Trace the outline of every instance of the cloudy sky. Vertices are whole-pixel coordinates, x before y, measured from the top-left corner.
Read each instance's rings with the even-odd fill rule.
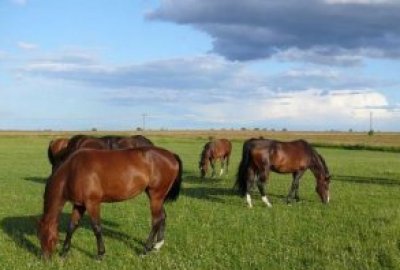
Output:
[[[146,125],[151,128],[267,128],[297,130],[368,130],[371,111],[375,130],[400,131],[400,1],[394,0],[179,0],[59,0],[1,0],[0,5],[0,129],[39,129],[86,130],[94,127],[104,130],[121,130],[132,129],[142,125],[142,114],[146,114]]]

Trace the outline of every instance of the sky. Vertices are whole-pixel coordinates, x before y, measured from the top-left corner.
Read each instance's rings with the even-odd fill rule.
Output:
[[[184,129],[255,128],[323,131],[327,130],[358,131],[369,130],[371,114],[375,131],[400,131],[400,1],[394,0],[168,0],[57,0],[0,0],[0,129],[37,130],[51,129],[56,130],[132,130],[145,124],[149,129]]]

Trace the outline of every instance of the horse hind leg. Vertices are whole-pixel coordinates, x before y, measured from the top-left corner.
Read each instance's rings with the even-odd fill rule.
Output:
[[[265,186],[268,178],[269,172],[267,171],[263,171],[259,176],[259,178],[257,182],[257,186],[261,195],[261,198],[263,202],[264,202],[267,207],[272,207],[272,205],[269,201],[267,197],[266,192]]]
[[[73,208],[70,220],[68,226],[67,231],[66,238],[64,242],[62,250],[60,256],[65,257],[70,249],[72,236],[75,231],[79,226],[79,223],[85,211],[86,210],[84,206],[74,205]]]
[[[164,242],[164,236],[166,224],[165,219],[166,221],[166,213],[164,207],[162,209],[164,217],[161,221],[160,224],[159,230],[158,230],[156,238],[156,242],[154,245],[154,249],[157,251],[163,246]]]
[[[144,255],[153,250],[154,249],[159,250],[164,243],[164,239],[165,221],[166,217],[164,208],[163,207],[163,200],[158,200],[152,199],[150,194],[151,203],[152,227],[144,248]]]
[[[92,203],[88,205],[86,205],[86,208],[91,220],[91,225],[96,238],[97,244],[97,251],[98,249],[97,259],[100,260],[102,259],[105,253],[105,248],[103,239],[102,234],[102,229],[100,219],[100,203]]]

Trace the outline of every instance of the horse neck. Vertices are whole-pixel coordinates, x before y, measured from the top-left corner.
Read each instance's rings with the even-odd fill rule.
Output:
[[[204,164],[206,164],[210,156],[210,148],[206,146],[203,150],[201,156],[201,162]]]
[[[65,199],[63,197],[64,185],[63,181],[60,181],[60,172],[52,175],[47,184],[45,189],[44,200],[43,215],[42,220],[48,224],[54,224],[54,225],[58,224],[59,217],[63,207],[65,203]]]

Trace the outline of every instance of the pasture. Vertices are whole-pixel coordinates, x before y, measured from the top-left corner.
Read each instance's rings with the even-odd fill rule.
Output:
[[[40,248],[36,235],[36,222],[42,211],[42,199],[45,183],[50,171],[46,150],[51,137],[17,133],[0,136],[0,264],[3,269],[228,269],[400,269],[400,153],[332,148],[316,148],[324,156],[333,175],[331,185],[331,202],[328,206],[321,204],[315,190],[315,180],[308,171],[300,183],[300,202],[287,205],[285,200],[291,181],[291,175],[271,174],[267,192],[273,208],[264,207],[257,190],[253,191],[254,208],[248,210],[244,199],[239,197],[232,189],[241,154],[243,137],[235,137],[229,175],[220,178],[200,180],[198,168],[199,155],[207,137],[195,133],[191,135],[150,134],[149,138],[157,145],[173,151],[180,155],[183,162],[184,172],[183,185],[178,202],[167,204],[166,241],[162,249],[143,258],[139,256],[150,229],[150,217],[148,199],[143,194],[132,200],[119,203],[102,205],[102,217],[106,254],[101,263],[95,260],[96,244],[87,216],[73,238],[71,251],[66,259],[61,259],[56,253],[50,262],[43,262],[40,258]],[[333,144],[350,143],[355,144],[369,142],[375,146],[399,146],[399,136],[395,134],[392,143],[385,137],[379,145],[379,137],[354,137],[351,141],[338,134]],[[67,203],[62,215],[60,241],[64,240],[67,222],[71,207]],[[332,144],[330,139],[316,134],[318,143]],[[293,137],[309,139],[313,134],[304,135],[286,133]],[[286,135],[279,138],[287,139]]]

